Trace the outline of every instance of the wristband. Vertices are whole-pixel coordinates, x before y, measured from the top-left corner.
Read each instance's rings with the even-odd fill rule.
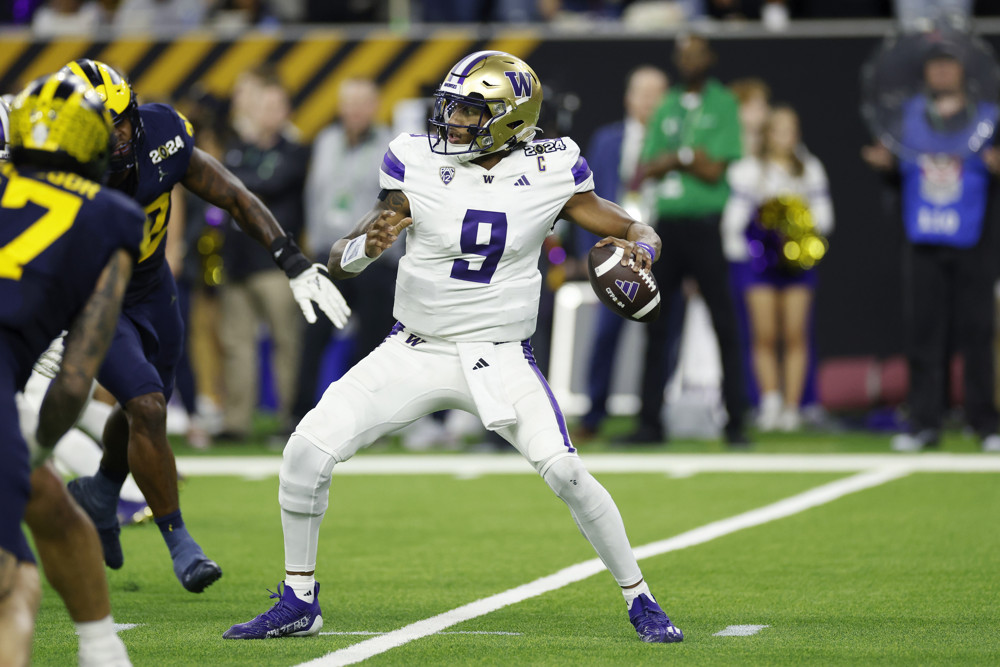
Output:
[[[310,261],[305,256],[292,239],[286,236],[282,236],[275,240],[271,245],[269,249],[272,256],[277,265],[284,271],[289,279],[294,278],[308,269],[311,265]]]
[[[378,258],[368,257],[366,253],[366,246],[367,234],[362,235],[350,240],[342,253],[340,264],[343,269],[350,273],[359,273],[369,264]]]
[[[643,248],[650,254],[651,260],[655,260],[656,254],[654,248],[650,245],[646,243],[642,242],[636,242],[635,245]]]

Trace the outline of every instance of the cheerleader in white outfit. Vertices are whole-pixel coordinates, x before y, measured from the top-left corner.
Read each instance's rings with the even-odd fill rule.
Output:
[[[809,321],[816,281],[815,269],[791,270],[762,255],[759,246],[751,247],[746,229],[753,223],[762,205],[776,197],[792,195],[806,201],[817,233],[826,237],[833,229],[833,213],[825,170],[817,158],[802,147],[798,115],[792,108],[778,106],[772,112],[765,128],[763,147],[759,157],[748,157],[734,163],[727,172],[732,194],[723,213],[722,227],[724,250],[729,261],[744,264],[750,275],[745,295],[750,321],[753,366],[761,395],[758,425],[762,430],[796,430],[800,423],[799,411],[809,360]]]

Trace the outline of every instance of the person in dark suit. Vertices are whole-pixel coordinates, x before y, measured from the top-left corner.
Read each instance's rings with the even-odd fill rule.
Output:
[[[598,128],[590,141],[586,155],[594,175],[596,193],[602,197],[630,207],[637,198],[628,185],[633,181],[648,121],[667,91],[668,79],[664,71],[649,65],[641,65],[629,75],[624,101],[625,118]],[[590,406],[574,433],[574,438],[578,440],[594,437],[607,413],[607,403],[610,391],[615,350],[618,346],[625,320],[607,308],[600,308],[588,367],[587,384]],[[677,333],[669,343],[668,366],[675,367],[683,319],[683,299],[679,293],[664,316],[671,317],[671,327]],[[584,263],[590,248],[599,240],[595,235],[583,233],[576,238],[576,254]]]

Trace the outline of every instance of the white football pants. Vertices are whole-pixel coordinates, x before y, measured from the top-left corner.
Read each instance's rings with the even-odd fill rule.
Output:
[[[621,517],[609,494],[584,468],[572,446],[562,414],[526,343],[503,343],[486,350],[477,370],[464,369],[456,344],[400,329],[326,390],[317,406],[302,419],[284,451],[279,494],[285,535],[286,571],[311,572],[315,570],[319,526],[327,507],[333,464],[345,461],[383,435],[403,427],[425,415],[443,409],[459,409],[480,416],[465,374],[489,368],[515,412],[517,423],[496,430],[522,454],[569,507],[576,523],[621,585],[628,586],[642,579],[627,539]]]

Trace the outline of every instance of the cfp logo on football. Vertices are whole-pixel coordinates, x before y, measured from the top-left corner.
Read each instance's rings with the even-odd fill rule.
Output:
[[[440,178],[445,185],[449,185],[452,181],[455,175],[455,167],[441,167],[439,171]]]
[[[639,286],[638,282],[617,279],[614,284],[622,294],[632,302],[637,294]],[[604,290],[618,308],[624,308],[626,304],[616,294],[609,285]]]

